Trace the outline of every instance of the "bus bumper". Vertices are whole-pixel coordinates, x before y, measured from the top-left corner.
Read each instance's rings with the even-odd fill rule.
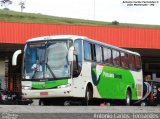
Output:
[[[43,90],[28,90],[22,89],[22,98],[27,98],[25,99],[31,98],[29,99],[47,98],[62,97],[71,97],[71,88],[69,87],[65,88],[61,88],[53,89],[49,89],[45,90],[47,89]]]

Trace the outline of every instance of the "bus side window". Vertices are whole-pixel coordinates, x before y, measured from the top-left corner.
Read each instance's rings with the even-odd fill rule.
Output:
[[[128,60],[128,54],[123,52],[121,52],[121,66],[125,68],[128,68],[129,67]]]
[[[96,61],[100,63],[102,63],[103,59],[102,58],[102,47],[98,45],[95,45],[96,58]]]
[[[76,40],[74,44],[75,50],[76,52],[77,50],[77,56],[74,55],[73,68],[73,77],[78,77],[81,71],[82,67],[82,40]]]
[[[103,53],[104,59],[104,63],[111,64],[112,64],[112,58],[111,49],[104,47],[103,48]]]
[[[134,55],[129,54],[129,66],[131,70],[135,70],[135,60]]]
[[[136,71],[137,70],[141,69],[141,63],[140,56],[135,56],[136,67]]]
[[[91,45],[89,42],[85,41],[84,42],[84,59],[90,61],[92,60]]]
[[[115,50],[112,50],[113,56],[113,62],[115,66],[120,66],[120,56],[119,51]]]

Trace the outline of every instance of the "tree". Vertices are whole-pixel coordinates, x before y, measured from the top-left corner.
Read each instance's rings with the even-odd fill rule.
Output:
[[[10,10],[6,7],[8,7],[8,5],[12,4],[12,1],[10,0],[0,0],[0,5],[5,7],[3,8],[5,9],[7,9]]]
[[[25,1],[20,1],[20,3],[19,4],[21,8],[21,11],[22,13],[24,8],[25,10]]]
[[[115,20],[116,21],[112,21],[113,26],[114,25],[118,25],[119,23],[119,22]]]

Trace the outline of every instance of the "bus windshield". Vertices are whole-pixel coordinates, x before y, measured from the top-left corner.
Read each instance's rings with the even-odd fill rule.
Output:
[[[63,41],[59,40],[57,41],[38,42],[30,43],[28,43],[25,48],[24,55],[23,74],[23,79],[58,79],[63,78],[70,77],[70,68],[68,60],[68,56],[69,42],[67,41]]]

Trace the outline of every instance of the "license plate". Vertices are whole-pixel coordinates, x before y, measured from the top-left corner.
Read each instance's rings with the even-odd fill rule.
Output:
[[[41,97],[42,96],[44,96],[48,95],[48,92],[40,92]]]

